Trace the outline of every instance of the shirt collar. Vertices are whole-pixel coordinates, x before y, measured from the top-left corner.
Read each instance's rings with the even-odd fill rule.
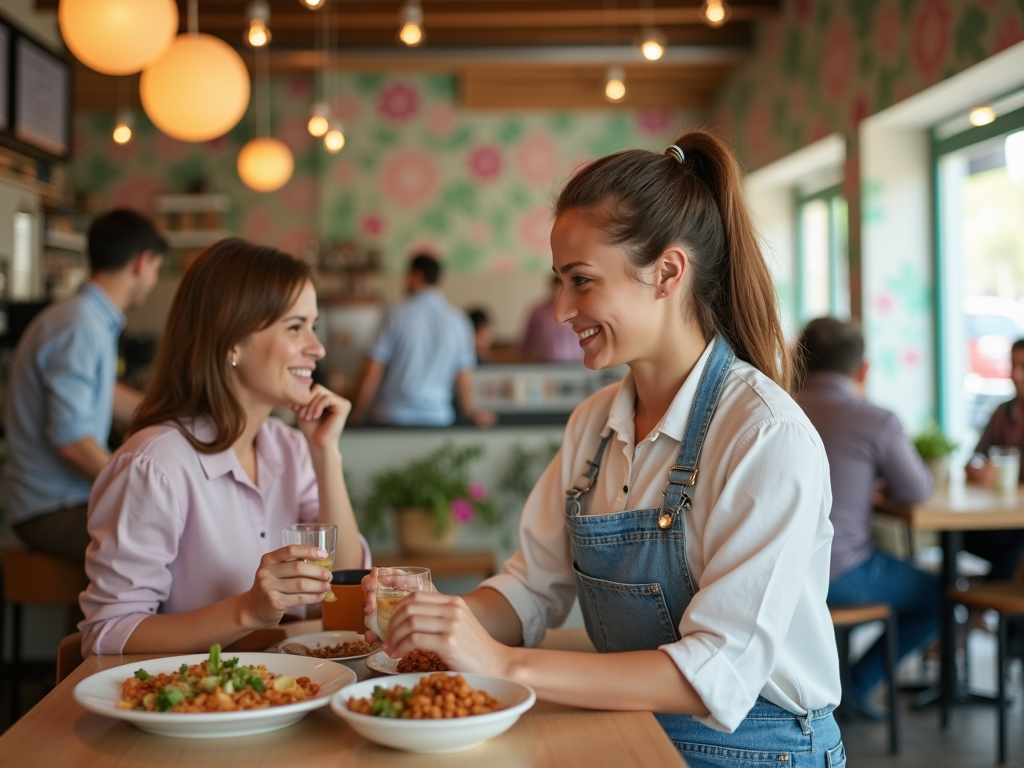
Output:
[[[701,375],[710,357],[713,347],[713,342],[708,344],[675,396],[669,408],[650,435],[653,442],[661,433],[681,442],[691,406],[695,397]],[[609,429],[614,430],[623,439],[631,435],[635,444],[634,427],[636,391],[632,371],[629,371],[623,378],[611,408],[603,435],[607,433]]]
[[[804,390],[844,395],[852,398],[856,396],[856,384],[850,377],[838,372],[830,371],[815,371],[809,373],[803,387]]]
[[[199,461],[208,480],[212,480],[231,473],[236,481],[252,487],[256,487],[240,464],[233,448],[230,447],[218,453],[198,453]],[[265,421],[256,436],[257,470],[264,487],[282,474],[284,466],[278,445],[269,437],[269,426]],[[186,422],[183,426],[197,439],[203,442],[210,442],[216,437],[213,420],[207,415],[195,419],[190,423]]]
[[[92,281],[85,281],[80,288],[81,294],[89,301],[100,310],[105,320],[109,323],[111,330],[118,333],[124,328],[126,321],[125,313],[115,304],[101,287]]]

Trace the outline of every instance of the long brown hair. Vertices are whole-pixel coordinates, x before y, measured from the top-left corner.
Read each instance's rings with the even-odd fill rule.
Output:
[[[308,265],[272,247],[251,244],[237,237],[217,242],[200,254],[185,274],[172,303],[150,384],[131,425],[130,433],[168,421],[176,423],[194,448],[203,453],[219,453],[232,445],[245,429],[245,413],[232,384],[230,350],[253,332],[266,328],[286,313],[312,275]],[[212,418],[217,434],[208,444],[197,439],[182,425],[182,420],[205,416]]]
[[[729,342],[739,358],[753,365],[789,392],[791,380],[791,361],[780,323],[771,276],[744,203],[740,171],[735,158],[723,142],[707,132],[689,132],[674,142],[685,155],[681,163],[674,153],[662,154],[635,149],[607,156],[586,166],[566,184],[555,205],[555,217],[573,209],[585,210],[606,234],[608,244],[622,246],[636,270],[652,265],[666,248],[676,243],[686,249],[692,274],[693,309],[702,334],[709,340],[719,333]]]

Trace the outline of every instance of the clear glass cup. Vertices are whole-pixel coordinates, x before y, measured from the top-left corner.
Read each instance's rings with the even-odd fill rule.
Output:
[[[1021,453],[1020,449],[1014,446],[992,446],[989,450],[989,461],[995,471],[995,484],[996,490],[1005,495],[1012,495],[1016,494],[1019,482]]]
[[[384,639],[391,619],[401,601],[415,591],[432,591],[432,585],[430,568],[404,566],[402,567],[382,567],[377,569],[376,610],[368,619],[369,627],[379,638]]]
[[[327,552],[327,557],[320,560],[308,559],[304,561],[332,570],[336,553],[337,529],[336,525],[311,524],[306,523],[286,526],[282,527],[282,540],[284,545],[303,545],[317,547]],[[320,595],[323,602],[334,602],[337,598],[330,589]]]

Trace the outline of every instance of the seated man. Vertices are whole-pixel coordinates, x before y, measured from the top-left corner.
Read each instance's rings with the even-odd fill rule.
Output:
[[[907,439],[895,414],[863,401],[861,394],[866,372],[863,336],[855,326],[828,317],[809,322],[799,339],[807,371],[806,383],[796,398],[821,436],[830,465],[833,502],[830,518],[834,528],[828,603],[840,605],[875,603],[888,603],[897,614],[900,659],[937,638],[940,629],[941,589],[939,579],[876,549],[871,532],[872,497],[877,481],[883,481],[886,494],[899,502],[912,503],[925,499],[932,489],[932,475]],[[862,711],[870,712],[869,693],[884,677],[883,648],[880,640],[852,668],[853,690],[844,690],[843,699]]]
[[[966,475],[969,482],[991,486],[994,482],[994,471],[988,460],[989,449],[996,445],[1015,446],[1024,450],[1024,339],[1019,339],[1011,346],[1011,377],[1016,391],[1013,399],[999,405],[993,413],[975,449],[974,455],[966,468]],[[1010,580],[1017,576],[1018,566],[1024,547],[1024,530],[969,531],[964,534],[964,549],[992,563],[991,579]],[[1022,464],[1022,479],[1024,479],[1024,464]]]

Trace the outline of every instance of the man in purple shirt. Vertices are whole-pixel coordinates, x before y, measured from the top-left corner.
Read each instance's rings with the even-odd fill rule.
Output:
[[[549,298],[531,311],[520,346],[520,354],[523,360],[543,362],[583,362],[583,350],[580,346],[578,337],[569,324],[558,323],[554,318],[554,306],[560,281],[557,276],[553,276]]]
[[[933,481],[929,471],[905,435],[896,415],[864,401],[862,393],[866,371],[863,336],[855,326],[828,317],[809,322],[799,340],[807,371],[805,385],[796,398],[819,433],[829,459],[833,501],[830,519],[834,528],[828,602],[836,605],[888,603],[897,614],[900,659],[937,638],[940,628],[941,596],[939,579],[876,549],[871,528],[874,489],[880,480],[887,496],[904,503],[915,503],[929,496]],[[844,690],[844,699],[863,711],[872,711],[867,701],[871,691],[884,677],[882,642],[877,642],[851,669],[853,690]]]

